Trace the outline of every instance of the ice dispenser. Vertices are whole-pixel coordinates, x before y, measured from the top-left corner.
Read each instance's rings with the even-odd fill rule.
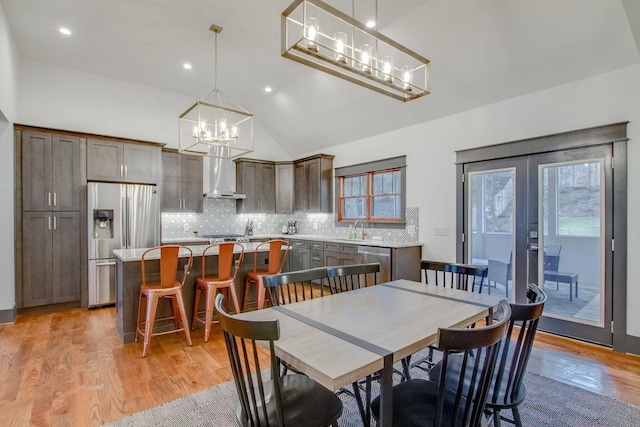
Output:
[[[94,209],[93,212],[93,234],[92,232],[93,239],[113,239],[113,210],[98,209]]]

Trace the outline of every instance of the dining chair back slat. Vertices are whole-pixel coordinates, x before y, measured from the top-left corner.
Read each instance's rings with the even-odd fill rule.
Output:
[[[282,305],[323,296],[330,293],[324,289],[323,284],[327,277],[326,268],[320,267],[316,268],[263,276],[263,283],[272,305]]]
[[[329,287],[332,294],[363,288],[364,287],[377,285],[378,281],[378,274],[380,271],[380,263],[366,263],[353,265],[326,267]]]
[[[218,293],[215,300],[215,306],[223,332],[228,355],[239,401],[236,414],[239,423],[243,426],[303,426],[318,427],[332,425],[337,426],[337,421],[342,413],[343,405],[338,397],[315,381],[306,376],[297,374],[280,376],[280,361],[276,356],[274,342],[280,338],[279,320],[253,321],[239,319],[226,313],[224,307],[224,296]],[[269,367],[263,366],[264,350],[259,348],[258,342],[267,343],[269,354]],[[268,370],[270,380],[264,380],[263,368]]]
[[[393,425],[400,425],[404,427],[432,426],[439,427],[456,427],[461,426],[478,427],[486,424],[484,412],[488,393],[495,368],[501,342],[505,334],[508,321],[511,315],[511,309],[507,301],[503,300],[496,311],[495,321],[485,327],[469,328],[439,328],[437,338],[437,345],[443,352],[440,375],[436,377],[431,376],[429,380],[419,379],[412,379],[400,383],[393,387],[392,403],[393,407]],[[450,361],[454,358],[462,360],[463,372],[472,373],[468,379],[462,374],[456,375],[450,369]],[[380,399],[376,398],[372,404],[373,413],[377,420],[380,410]]]

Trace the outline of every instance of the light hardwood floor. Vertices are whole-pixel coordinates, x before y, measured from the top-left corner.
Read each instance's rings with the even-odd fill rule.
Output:
[[[183,335],[173,334],[153,338],[149,355],[141,359],[142,342],[122,345],[115,329],[115,308],[91,309],[71,309],[57,312],[19,316],[14,324],[0,326],[0,425],[15,426],[96,426],[195,392],[231,379],[226,351],[220,328],[214,324],[209,342],[204,344],[202,327],[193,332],[193,347],[188,347]],[[616,353],[601,347],[540,333],[529,365],[532,371],[640,406],[640,358]]]

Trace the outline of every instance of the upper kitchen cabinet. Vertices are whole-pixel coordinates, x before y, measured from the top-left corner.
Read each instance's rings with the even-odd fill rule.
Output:
[[[294,203],[296,212],[323,213],[333,213],[332,181],[333,155],[320,154],[299,160],[294,162],[294,183],[295,192]]]
[[[237,213],[275,213],[275,164],[272,162],[249,159],[236,159],[236,192],[247,195],[245,199],[239,199],[236,204],[237,209]]]
[[[80,211],[81,173],[81,145],[78,137],[36,132],[22,132],[22,210],[27,211]]]
[[[276,189],[275,212],[278,214],[292,214],[294,211],[294,166],[292,162],[278,162],[275,166],[276,179],[275,184]]]
[[[161,208],[162,212],[188,212],[203,213],[203,158],[199,156],[181,154],[171,151],[162,151],[162,169],[163,173],[162,186],[162,201]]]
[[[117,141],[89,139],[87,143],[87,174],[88,180],[100,181],[123,182],[151,184],[157,184],[161,149],[159,145],[128,143]]]

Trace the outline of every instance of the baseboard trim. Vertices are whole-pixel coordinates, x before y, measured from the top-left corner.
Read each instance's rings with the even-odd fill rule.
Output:
[[[632,335],[627,335],[626,340],[626,353],[631,354],[638,356],[640,356],[640,337],[630,336]]]
[[[12,323],[14,322],[17,315],[17,308],[14,306],[13,308],[4,310],[0,310],[0,324],[7,324]]]

